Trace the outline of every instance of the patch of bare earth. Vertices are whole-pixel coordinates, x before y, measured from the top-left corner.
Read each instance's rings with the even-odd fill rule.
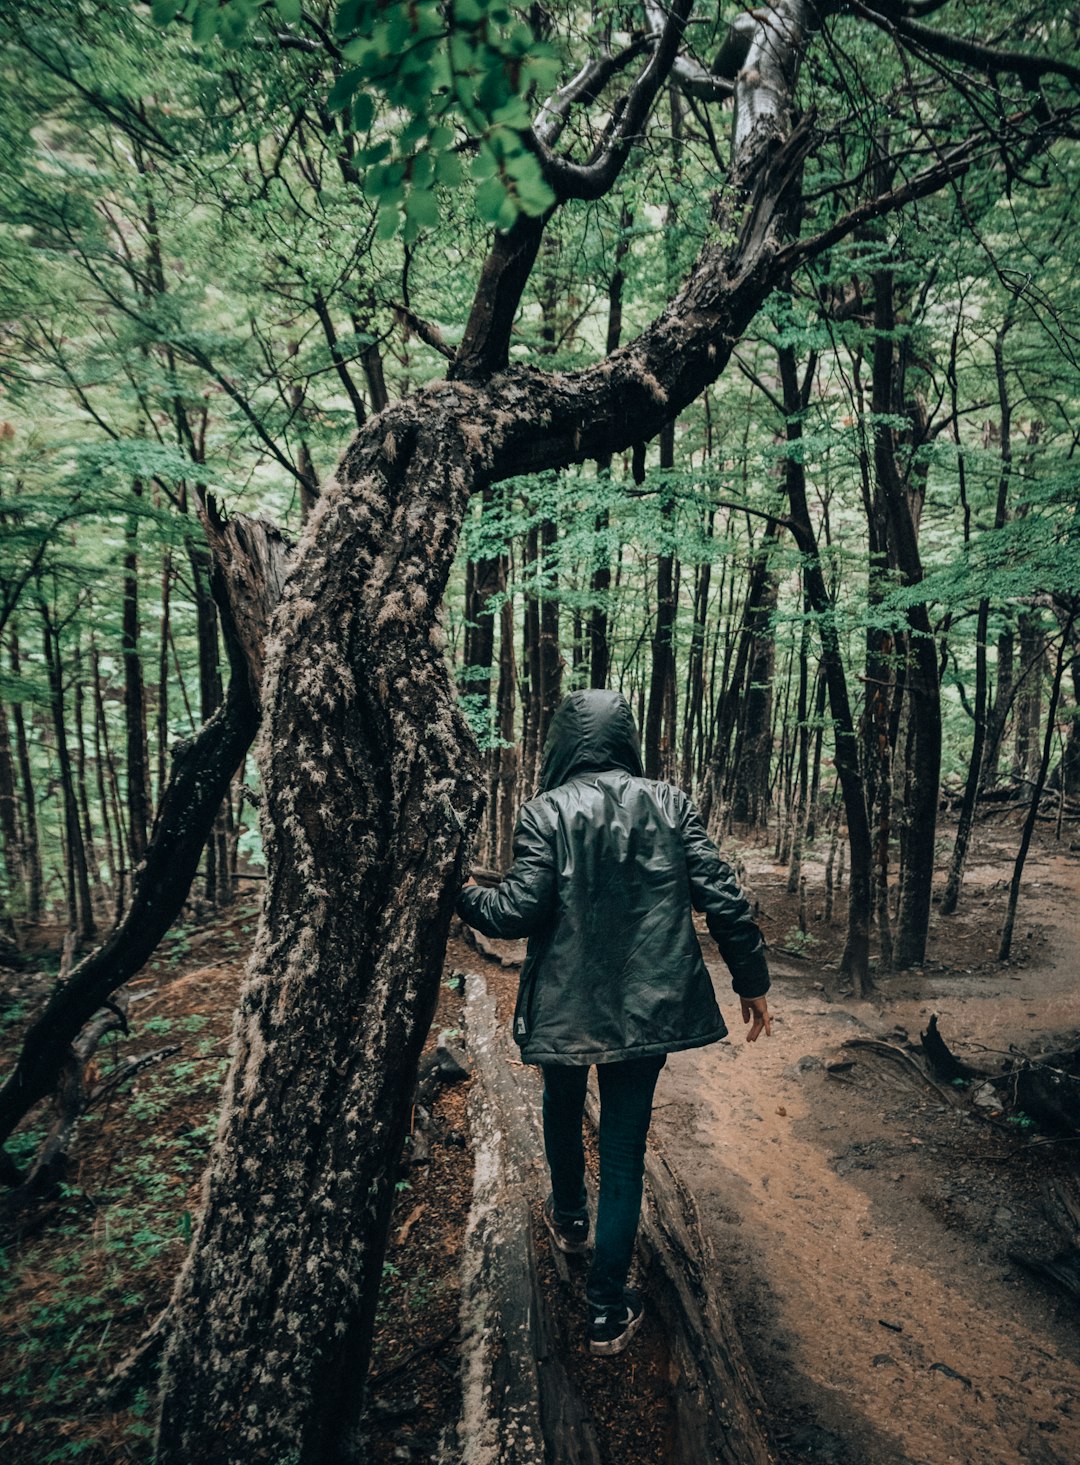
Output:
[[[1011,1044],[1030,1054],[1075,1046],[1080,1023],[1080,984],[1076,979],[1080,865],[1063,847],[1046,838],[1028,860],[1012,963],[995,961],[1015,831],[983,826],[958,916],[933,924],[928,966],[919,973],[879,978],[871,998],[857,1003],[837,989],[838,933],[810,924],[812,961],[774,958],[774,1035],[748,1048],[737,1031],[726,1045],[670,1058],[657,1093],[656,1138],[694,1191],[766,1399],[781,1458],[889,1465],[894,1462],[1065,1465],[1080,1458],[1080,1339],[1073,1305],[1014,1259],[1052,1251],[1056,1238],[1046,1219],[1048,1187],[1077,1178],[1077,1144],[1067,1138],[1050,1141],[972,1104],[967,1093],[928,1082],[902,1055],[935,1013],[948,1044],[971,1064],[998,1071]],[[790,940],[795,904],[783,892],[782,871],[747,860],[768,937],[778,945]],[[738,1018],[722,969],[713,970],[724,1011]],[[858,1038],[881,1038],[899,1052],[842,1045]],[[811,889],[822,872],[810,866]]]

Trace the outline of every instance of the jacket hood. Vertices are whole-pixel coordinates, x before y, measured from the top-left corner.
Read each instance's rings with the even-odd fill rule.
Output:
[[[621,693],[608,690],[581,690],[573,693],[562,702],[554,715],[545,744],[540,777],[540,792],[546,792],[583,773],[620,769],[638,777],[644,776],[638,734],[629,705]]]

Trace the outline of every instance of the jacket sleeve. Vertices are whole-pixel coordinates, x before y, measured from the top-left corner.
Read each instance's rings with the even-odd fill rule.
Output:
[[[732,976],[733,989],[742,997],[761,997],[769,990],[770,982],[762,935],[751,916],[749,904],[741,892],[731,868],[724,862],[689,799],[684,799],[681,817],[681,831],[686,857],[693,908],[705,915],[708,927]]]
[[[514,863],[497,888],[465,887],[459,894],[456,905],[457,915],[488,937],[514,939],[532,934],[545,925],[554,910],[556,882],[551,841],[539,828],[534,812],[525,804],[519,814],[513,841]]]

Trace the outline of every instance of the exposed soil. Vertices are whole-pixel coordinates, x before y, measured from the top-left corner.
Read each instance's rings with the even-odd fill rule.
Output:
[[[959,915],[936,923],[924,972],[879,980],[872,1000],[856,1002],[835,993],[836,968],[813,962],[774,961],[774,1033],[750,1049],[736,1032],[726,1045],[670,1058],[657,1095],[655,1137],[695,1192],[747,1346],[769,1403],[780,1456],[867,1465],[1076,1461],[1080,1456],[1080,1338],[1073,1306],[1012,1260],[1013,1252],[1044,1254],[1057,1244],[1043,1214],[1048,1180],[1077,1175],[1077,1145],[1067,1140],[1049,1142],[974,1108],[964,1092],[936,1090],[900,1059],[870,1050],[842,1048],[846,1038],[880,1036],[900,1048],[920,1034],[935,1011],[945,1039],[967,1062],[997,1071],[1010,1044],[1032,1053],[1074,1045],[1080,1022],[1080,988],[1075,975],[1080,864],[1049,840],[1028,859],[1013,963],[1002,968],[994,960],[1013,836],[984,828]],[[777,869],[746,861],[773,940],[792,913]],[[830,1073],[825,1062],[855,1060],[848,1070]],[[836,940],[821,939],[819,949],[835,952]],[[728,985],[716,970],[718,993]]]

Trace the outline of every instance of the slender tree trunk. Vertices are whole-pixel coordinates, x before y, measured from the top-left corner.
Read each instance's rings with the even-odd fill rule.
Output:
[[[506,597],[500,611],[499,675],[497,692],[499,745],[497,767],[496,814],[492,822],[494,845],[492,862],[497,870],[508,870],[512,859],[512,839],[516,811],[515,800],[518,772],[518,746],[515,735],[515,700],[516,674],[514,652],[514,611],[512,599]],[[502,569],[503,587],[508,583],[509,567],[504,556]]]
[[[104,760],[103,774],[107,777],[109,795],[116,832],[113,905],[115,922],[119,922],[125,909],[128,867],[131,862],[130,847],[126,841],[125,823],[115,760],[111,749],[99,655],[95,647],[93,655],[96,725]]]
[[[541,732],[543,687],[541,648],[539,579],[541,574],[538,527],[532,525],[525,534],[522,574],[524,586],[524,611],[522,625],[522,700],[523,718],[521,773],[523,798],[530,798],[536,787],[540,753],[542,748]]]
[[[122,830],[117,830],[117,844],[114,844],[112,815],[106,771],[107,748],[102,735],[103,715],[99,653],[91,635],[90,651],[93,718],[93,741],[95,780],[104,845],[110,903],[113,909],[115,919],[119,919],[123,906],[123,899],[119,884],[119,875],[117,859],[117,847],[122,845]]]
[[[760,608],[769,590],[769,554],[777,536],[777,524],[770,519],[751,563],[748,585],[733,663],[717,703],[715,718],[716,728],[711,762],[702,796],[701,812],[709,827],[716,825],[718,808],[729,785],[731,766],[729,759],[731,739],[737,723],[747,671],[754,645],[754,628],[760,621]]]
[[[1020,783],[1030,783],[1034,776],[1039,755],[1039,737],[1041,720],[1043,671],[1046,653],[1038,617],[1023,610],[1018,619],[1019,660],[1020,664],[1020,690],[1017,702],[1015,725],[1015,747],[1012,772],[1014,780]]]
[[[742,700],[740,752],[729,774],[731,816],[737,822],[763,826],[768,823],[770,774],[772,754],[772,715],[775,660],[775,616],[779,592],[779,577],[767,568],[760,593],[747,626],[749,653],[746,684]]]
[[[540,525],[540,541],[542,554],[545,592],[539,606],[540,664],[541,683],[538,736],[539,751],[542,755],[551,721],[562,697],[562,671],[563,663],[560,648],[560,627],[559,602],[557,597],[558,579],[555,563],[558,528],[553,520],[547,519]]]
[[[23,862],[26,875],[26,919],[31,926],[40,922],[43,914],[44,886],[35,786],[22,704],[16,701],[12,706],[12,715],[15,731],[15,747],[22,797],[24,843],[23,848]],[[10,637],[10,661],[13,677],[17,679],[21,676],[21,658],[17,630],[12,626]]]
[[[164,787],[167,775],[167,757],[169,737],[169,655],[171,631],[171,602],[172,562],[171,549],[167,548],[163,556],[161,583],[161,610],[158,667],[158,689],[156,715],[157,795],[158,800]]]
[[[148,767],[145,700],[140,645],[137,536],[139,518],[133,513],[128,519],[125,535],[125,552],[123,562],[123,593],[122,652],[124,669],[126,726],[126,768],[128,840],[133,862],[138,863],[145,851],[149,821]],[[133,484],[133,492],[137,498],[142,496],[142,485],[137,479]]]
[[[934,871],[937,812],[940,793],[941,717],[938,652],[926,605],[917,602],[907,613],[910,626],[907,691],[912,741],[906,772],[908,791],[901,835],[903,868],[900,908],[892,957],[900,970],[924,962],[929,927]],[[872,404],[875,415],[874,456],[876,479],[888,513],[890,550],[906,585],[916,585],[923,577],[918,545],[917,508],[897,465],[895,431],[888,423],[898,410],[895,362],[895,318],[892,275],[885,271],[875,274],[875,333]]]
[[[1067,623],[1061,636],[1052,684],[1041,758],[1035,776],[1032,794],[1011,881],[1006,915],[999,946],[998,961],[1007,961],[1010,955],[1020,888],[1025,864],[1038,813],[1038,807],[1045,785],[1052,752],[1056,717],[1066,656],[1072,625],[1076,617],[1077,609],[1075,603],[1070,611]]]
[[[695,748],[700,749],[702,716],[705,699],[705,642],[712,566],[710,561],[704,560],[695,568],[693,625],[691,634],[687,674],[687,690],[684,719],[680,779],[684,789],[691,790],[695,775]],[[712,538],[713,511],[709,508],[705,514],[707,538]]]
[[[90,888],[97,891],[100,900],[104,903],[104,895],[100,882],[100,864],[96,849],[87,783],[87,759],[85,717],[85,687],[83,679],[81,646],[77,637],[72,660],[72,711],[76,753],[75,764],[75,784]]]
[[[23,915],[26,899],[26,875],[23,858],[24,840],[19,813],[14,763],[6,708],[0,705],[0,833],[2,837],[5,875],[3,888],[1,892],[4,917],[10,921],[16,914]]]
[[[658,555],[656,563],[656,615],[651,643],[651,663],[648,698],[643,733],[643,758],[646,778],[668,777],[671,751],[670,727],[665,716],[674,683],[674,636],[676,609],[674,555],[669,541]],[[664,473],[674,467],[674,423],[666,424],[660,436],[660,472]],[[674,506],[669,490],[664,488],[661,512],[667,537],[673,532]],[[669,739],[663,738],[666,728]]]
[[[823,575],[816,537],[810,518],[801,451],[791,451],[785,461],[785,480],[791,512],[790,525],[804,559],[803,571],[807,595],[816,615],[834,730],[834,754],[848,827],[851,873],[849,887],[848,924],[841,969],[851,979],[856,997],[862,995],[869,984],[869,939],[872,888],[871,877],[872,842],[863,781],[859,763],[857,734],[852,713],[833,604]],[[790,444],[798,444],[802,436],[802,416],[806,403],[805,386],[800,385],[794,351],[784,346],[778,353]]]
[[[50,695],[50,703],[64,818],[63,822],[66,862],[66,899],[69,931],[79,943],[90,940],[96,931],[73,765],[68,745],[59,634],[47,605],[41,600],[40,607],[43,624],[43,645]]]

